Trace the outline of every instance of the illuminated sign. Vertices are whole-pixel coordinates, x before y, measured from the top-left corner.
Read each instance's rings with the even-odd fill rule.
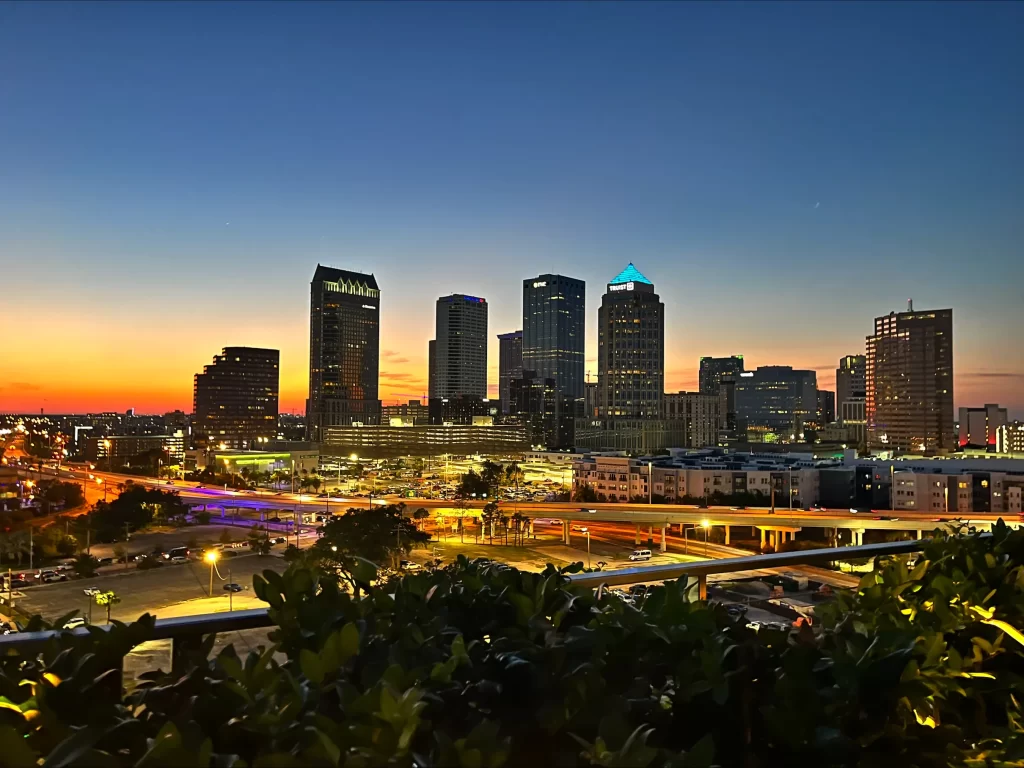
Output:
[[[535,281],[532,287],[534,288],[545,287],[547,286],[547,282],[545,281]]]
[[[634,290],[634,282],[628,282],[624,284],[614,285],[609,285],[609,291],[630,291]]]

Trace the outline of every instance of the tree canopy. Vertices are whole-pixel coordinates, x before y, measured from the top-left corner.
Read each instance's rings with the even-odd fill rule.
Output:
[[[381,566],[397,567],[399,559],[410,552],[415,545],[424,544],[431,538],[429,534],[419,530],[409,516],[405,515],[405,504],[398,504],[367,509],[350,509],[343,515],[334,517],[323,526],[322,534],[312,549],[316,556],[327,562],[346,568],[351,567],[355,558],[363,558]]]

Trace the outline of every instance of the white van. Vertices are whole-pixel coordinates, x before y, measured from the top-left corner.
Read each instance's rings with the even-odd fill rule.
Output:
[[[636,549],[629,557],[629,561],[646,561],[652,559],[652,553],[650,549]]]

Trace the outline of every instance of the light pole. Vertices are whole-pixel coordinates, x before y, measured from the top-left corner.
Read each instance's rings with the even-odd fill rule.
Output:
[[[590,539],[590,533],[589,528],[586,532],[587,544],[588,565],[588,569],[592,568],[591,567],[591,562]]]
[[[213,580],[218,554],[214,549],[205,554],[204,559],[209,563],[210,567],[209,592],[209,597],[212,597]]]
[[[704,554],[707,559],[708,555],[708,538],[709,534],[710,522],[706,519],[701,521],[701,525],[704,530],[705,536],[705,543]]]
[[[649,499],[648,503],[651,504],[653,503],[653,463],[649,461],[648,463],[649,475]]]
[[[109,439],[104,439],[103,444],[105,449],[105,453],[107,460],[108,469],[107,470],[109,473],[111,470],[111,458],[110,449],[112,444]]]

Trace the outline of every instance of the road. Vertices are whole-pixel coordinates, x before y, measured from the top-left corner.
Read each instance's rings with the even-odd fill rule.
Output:
[[[83,590],[88,587],[114,591],[122,600],[111,611],[112,618],[126,621],[136,619],[145,612],[157,613],[166,606],[206,596],[209,585],[210,569],[205,563],[194,561],[180,565],[167,565],[157,569],[145,571],[132,570],[80,580],[23,588],[24,598],[15,601],[18,607],[31,614],[38,613],[51,620],[78,609],[87,618],[91,598],[84,595]],[[218,567],[221,576],[226,579],[230,573],[231,580],[241,585],[251,587],[253,575],[267,569],[283,572],[286,565],[283,559],[277,556],[243,555],[219,562]],[[94,605],[93,616],[95,623],[103,623],[105,609]],[[214,594],[223,594],[223,582],[214,574]],[[204,612],[198,609],[194,613]]]

